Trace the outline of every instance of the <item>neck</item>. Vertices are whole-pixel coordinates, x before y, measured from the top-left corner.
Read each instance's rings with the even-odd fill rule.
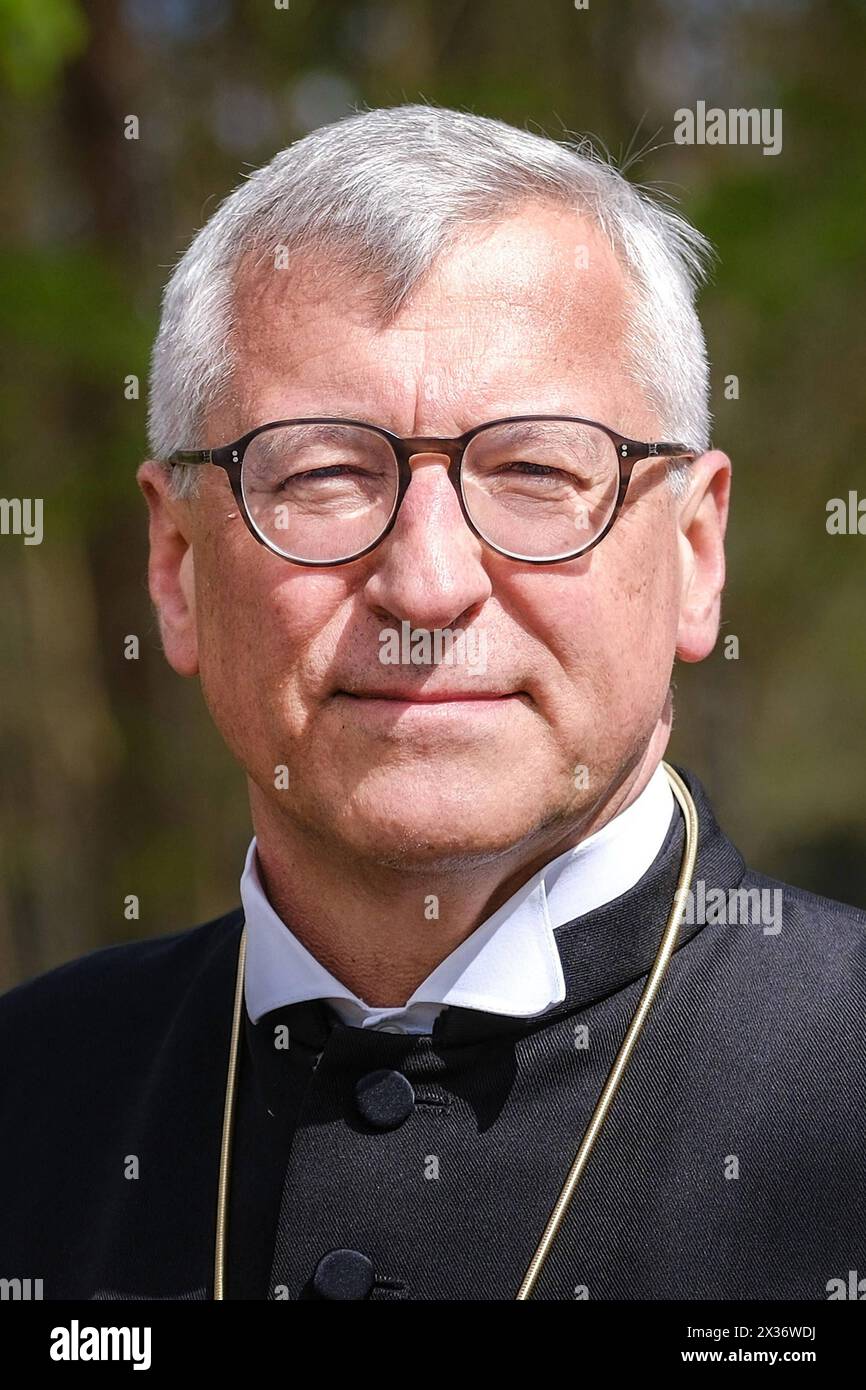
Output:
[[[494,859],[473,860],[439,870],[427,864],[417,873],[405,868],[397,869],[351,855],[343,844],[328,843],[299,824],[280,817],[255,784],[250,782],[250,800],[262,884],[274,910],[310,952],[367,1005],[398,1008],[406,1003],[419,984],[483,922],[552,859],[599,830],[640,795],[658,765],[667,744],[669,726],[659,725],[641,757],[569,828],[536,833]],[[429,905],[435,899],[435,917]]]

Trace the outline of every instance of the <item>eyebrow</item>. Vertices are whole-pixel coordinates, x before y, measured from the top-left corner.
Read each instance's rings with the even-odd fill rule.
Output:
[[[346,432],[351,429],[353,423],[361,424],[366,422],[360,421],[337,425],[313,424],[295,424],[290,421],[284,428],[291,428],[300,442],[312,438],[317,442],[328,443],[338,439],[351,444],[363,444],[363,437],[349,437]],[[271,452],[275,449],[275,436],[279,431],[270,430],[257,437],[264,449]]]
[[[601,433],[597,426],[594,431],[591,426],[572,420],[564,420],[560,422],[549,420],[545,421],[526,421],[500,425],[496,428],[496,438],[506,443],[518,443],[534,437],[542,427],[549,437],[565,436],[572,439],[582,434]]]

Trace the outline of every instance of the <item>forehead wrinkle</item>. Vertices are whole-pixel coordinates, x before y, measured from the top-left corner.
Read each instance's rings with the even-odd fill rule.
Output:
[[[378,278],[353,271],[323,245],[318,256],[309,249],[293,257],[291,269],[263,271],[261,262],[247,256],[235,276],[235,316],[242,320],[250,310],[262,321],[283,319],[297,325],[334,317],[333,306],[338,305],[340,322],[353,324],[368,333],[397,331],[411,335],[464,327],[466,305],[504,309],[507,318],[529,319],[541,309],[549,323],[564,324],[588,312],[609,322],[621,319],[628,280],[616,255],[594,223],[574,212],[535,206],[485,226],[465,228],[413,288],[396,314],[386,321],[373,312],[368,289]],[[583,244],[591,250],[589,270],[575,269],[575,247]],[[431,319],[428,308],[431,297],[436,301],[436,315]],[[526,212],[535,213],[535,220],[527,223]]]
[[[509,396],[530,394],[553,376],[568,377],[591,382],[617,366],[621,357],[627,280],[616,258],[597,233],[572,217],[563,242],[563,219],[556,220],[553,237],[530,227],[526,257],[527,227],[501,227],[461,240],[433,265],[389,322],[382,322],[365,299],[358,279],[349,278],[340,297],[334,295],[335,279],[326,266],[307,274],[273,270],[239,277],[236,308],[239,325],[260,320],[262,332],[241,331],[237,358],[250,410],[259,385],[278,400],[279,376],[311,375],[310,393],[327,398],[284,413],[338,413],[402,427],[406,433],[459,432],[495,415],[535,411],[534,403],[513,409]],[[578,235],[595,242],[590,271],[571,270],[567,259]],[[442,361],[453,339],[461,349]],[[531,331],[530,351],[520,337]]]

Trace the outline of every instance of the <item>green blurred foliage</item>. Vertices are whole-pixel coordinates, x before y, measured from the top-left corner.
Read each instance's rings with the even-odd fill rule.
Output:
[[[35,94],[43,92],[51,86],[64,64],[84,48],[87,38],[87,28],[81,9],[74,0],[0,0],[0,71],[4,84],[18,94]]]
[[[2,537],[0,628],[6,655],[0,745],[3,762],[0,986],[108,941],[181,929],[233,905],[249,826],[243,779],[212,728],[196,684],[179,680],[163,661],[146,587],[146,517],[133,472],[145,449],[146,371],[164,279],[191,235],[244,173],[311,128],[355,108],[422,99],[493,115],[555,136],[589,133],[641,182],[675,198],[718,247],[718,265],[700,303],[712,357],[715,439],[735,460],[722,640],[706,663],[676,669],[677,721],[671,754],[703,777],[725,826],[758,868],[839,898],[866,904],[866,620],[863,537],[826,534],[827,500],[866,488],[862,458],[866,102],[862,74],[866,11],[860,0],[599,0],[580,12],[563,0],[290,0],[287,10],[265,0],[0,0],[5,215],[0,233],[0,320],[6,363],[0,388],[4,441],[0,495],[44,497],[47,541],[39,548]],[[673,111],[702,99],[711,105],[782,108],[783,152],[767,158],[756,148],[673,144]],[[141,637],[141,660],[123,660],[126,635]],[[141,896],[141,919],[123,918],[128,893]],[[124,139],[126,116],[139,117],[140,139]],[[725,659],[723,640],[738,636],[740,659]],[[739,377],[739,398],[724,395],[729,374]]]

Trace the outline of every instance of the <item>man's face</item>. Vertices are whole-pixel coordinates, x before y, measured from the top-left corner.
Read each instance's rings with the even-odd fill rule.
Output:
[[[682,505],[665,485],[663,461],[639,463],[624,511],[601,544],[577,560],[545,567],[516,563],[486,548],[466,526],[442,456],[422,455],[412,461],[413,478],[393,531],[371,555],[341,567],[317,570],[292,565],[256,542],[243,523],[222,470],[205,468],[200,496],[191,503],[150,502],[173,516],[185,539],[172,547],[156,538],[151,574],[169,660],[186,675],[198,671],[214,721],[252,780],[254,811],[301,828],[336,851],[407,868],[481,859],[573,829],[635,766],[664,719],[675,647],[690,660],[704,655],[715,639],[719,597],[693,592],[706,567],[690,544]],[[234,403],[212,414],[204,439],[183,441],[190,446],[223,444],[267,420],[330,414],[376,423],[402,435],[457,435],[486,420],[524,413],[572,414],[597,420],[638,439],[660,438],[660,426],[630,376],[624,345],[627,284],[613,253],[589,223],[563,212],[533,206],[489,229],[472,231],[441,260],[390,327],[375,327],[362,290],[291,270],[265,270],[240,279],[236,307],[241,327]],[[381,634],[405,622],[413,629],[474,629],[487,659],[485,672],[460,664],[383,665]],[[724,527],[722,487],[703,508],[704,528]],[[396,690],[419,701],[380,698]]]

